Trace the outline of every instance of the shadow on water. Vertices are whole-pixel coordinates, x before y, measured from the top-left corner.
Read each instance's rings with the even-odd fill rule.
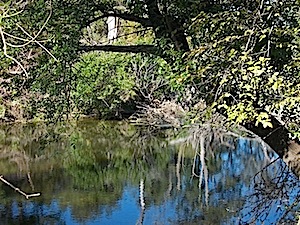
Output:
[[[275,153],[257,140],[231,136],[217,130],[195,128],[186,132],[183,138],[175,139],[174,131],[168,130],[154,135],[148,131],[122,123],[111,123],[89,120],[84,120],[75,123],[52,126],[43,124],[4,126],[0,128],[0,173],[8,180],[28,193],[41,192],[41,196],[27,200],[4,184],[0,184],[0,224],[263,224],[280,224],[297,222],[299,191],[298,180],[277,157]]]

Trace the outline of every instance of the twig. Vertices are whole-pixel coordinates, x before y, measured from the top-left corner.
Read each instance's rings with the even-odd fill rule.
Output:
[[[22,195],[27,199],[31,198],[32,197],[37,197],[41,195],[41,193],[39,193],[27,194],[18,188],[13,185],[3,178],[3,175],[0,175],[0,180],[4,183],[11,187],[13,189],[18,192]]]
[[[22,10],[20,11],[19,11],[15,13],[8,15],[3,15],[2,18],[8,18],[16,16],[24,11]],[[3,13],[6,14],[6,13],[7,12]]]
[[[13,57],[9,55],[8,56],[7,49],[7,45],[4,35],[1,25],[0,28],[0,35],[2,40],[3,46],[3,52],[5,56],[13,61],[22,69],[26,76],[27,78],[28,76],[28,74],[26,70],[23,66],[18,60]]]
[[[22,70],[25,74],[28,79],[28,74],[26,70],[22,64],[15,58],[7,53],[7,46],[9,46],[15,48],[20,48],[24,47],[33,42],[37,44],[43,49],[56,61],[58,61],[54,55],[44,46],[38,41],[36,40],[46,26],[52,15],[52,6],[49,14],[42,26],[38,32],[34,37],[32,36],[27,32],[18,24],[15,25],[25,34],[32,39],[29,40],[25,39],[9,34],[7,34],[4,30],[2,26],[0,26],[0,38],[2,39],[3,47],[3,52],[5,56],[15,62]],[[5,34],[14,39],[26,41],[27,42],[21,45],[15,45],[7,42],[5,38]],[[12,14],[8,16],[3,16],[2,18],[12,17],[13,16],[17,15],[23,11],[19,11],[18,13]],[[51,0],[50,2],[50,7],[51,5]]]
[[[40,41],[34,40],[36,39],[36,35],[35,37],[32,37],[29,33],[24,30],[24,28],[23,28],[19,25],[17,23],[17,26],[29,37],[33,39],[28,42],[25,44],[29,44],[31,42],[37,43],[40,47],[44,49],[55,61],[59,61],[46,47],[39,42]]]
[[[50,0],[50,8],[51,6],[50,12],[48,16],[42,26],[34,37],[33,37],[26,32],[19,24],[16,24],[17,27],[22,30],[25,34],[31,38],[31,40],[29,40],[25,43],[21,45],[16,45],[13,47],[19,48],[23,47],[31,43],[31,42],[35,42],[39,44],[39,45],[41,44],[37,41],[36,40],[37,38],[41,33],[46,26],[52,15],[52,11],[51,2]],[[17,38],[13,37],[16,39],[19,39]]]
[[[280,160],[280,157],[277,158],[269,163],[265,166],[253,176],[254,178],[260,173],[268,167],[279,160]]]

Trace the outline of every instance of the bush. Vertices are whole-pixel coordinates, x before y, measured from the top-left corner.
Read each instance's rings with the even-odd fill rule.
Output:
[[[139,54],[105,53],[89,53],[82,56],[81,60],[74,67],[74,73],[77,79],[72,96],[76,106],[78,113],[91,114],[96,114],[102,118],[111,118],[127,116],[133,113],[136,105],[145,103],[149,104],[155,100],[163,100],[169,96],[171,89],[167,78],[171,72],[170,66],[161,58]]]
[[[77,77],[77,81],[74,90],[71,94],[74,100],[78,112],[81,113],[88,114],[97,113],[102,118],[107,118],[119,116],[125,103],[130,105],[134,98],[135,94],[133,89],[134,85],[134,78],[131,72],[130,61],[132,57],[130,54],[110,53],[90,53],[82,56],[81,61],[76,64],[74,68],[74,72]]]

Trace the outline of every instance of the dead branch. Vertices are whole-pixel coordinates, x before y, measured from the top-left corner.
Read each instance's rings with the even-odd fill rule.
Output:
[[[32,197],[37,197],[41,195],[41,193],[38,193],[28,194],[24,192],[18,188],[13,185],[3,178],[3,175],[0,175],[0,180],[4,183],[6,184],[13,189],[22,195],[27,199],[31,198]]]
[[[180,127],[183,123],[185,112],[183,108],[178,104],[173,101],[166,101],[160,102],[159,100],[155,101],[154,99],[155,104],[151,105],[143,106],[139,107],[140,109],[138,113],[130,117],[130,122],[136,125],[143,125],[163,128],[170,127]]]

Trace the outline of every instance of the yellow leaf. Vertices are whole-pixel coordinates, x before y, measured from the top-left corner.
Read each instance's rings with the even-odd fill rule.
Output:
[[[273,128],[273,126],[271,122],[267,121],[261,121],[262,124],[264,128],[271,127],[269,128]]]

